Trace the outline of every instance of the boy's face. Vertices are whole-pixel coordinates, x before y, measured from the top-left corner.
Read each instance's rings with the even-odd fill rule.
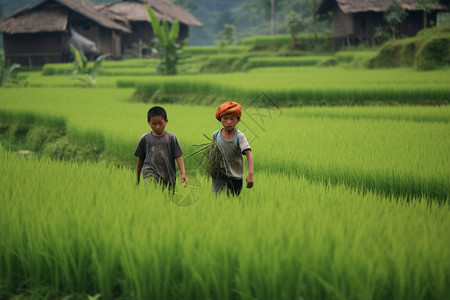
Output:
[[[153,131],[154,135],[157,136],[161,135],[164,133],[165,127],[168,122],[168,120],[165,120],[163,117],[159,116],[153,116],[155,117],[151,117],[149,122],[148,122]]]
[[[239,121],[237,117],[232,114],[229,114],[222,116],[220,120],[225,130],[230,131],[232,131],[235,127]]]

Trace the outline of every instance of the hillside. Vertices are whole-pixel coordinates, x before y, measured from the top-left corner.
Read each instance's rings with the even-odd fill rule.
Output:
[[[423,30],[414,37],[398,40],[392,40],[384,44],[376,56],[369,61],[368,68],[383,68],[410,67],[423,71],[437,69],[450,66],[450,27],[441,28],[436,27],[431,29]]]

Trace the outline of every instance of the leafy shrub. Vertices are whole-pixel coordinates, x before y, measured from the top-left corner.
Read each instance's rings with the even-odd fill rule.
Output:
[[[12,85],[16,85],[17,83],[18,82],[13,79],[13,73],[16,69],[20,68],[20,65],[15,63],[7,67],[7,65],[4,59],[3,55],[0,55],[0,87],[2,86],[6,86],[7,84]]]
[[[418,70],[433,70],[450,64],[450,28],[435,28],[420,31],[416,37],[400,40],[389,41],[383,45],[376,56],[369,60],[368,65],[369,68],[382,68],[405,67],[414,67]]]
[[[439,37],[437,38],[433,38],[427,41],[421,48],[417,53],[415,61],[415,65],[418,70],[432,70],[437,69],[443,66],[450,64],[450,38]]]
[[[402,64],[401,59],[400,61],[401,54],[404,48],[401,42],[393,40],[392,41],[385,43],[380,50],[377,56],[373,58],[369,61],[368,68],[385,68],[400,67]]]

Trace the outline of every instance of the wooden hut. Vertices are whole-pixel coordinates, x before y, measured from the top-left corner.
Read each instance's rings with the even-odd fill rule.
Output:
[[[320,15],[332,12],[332,17],[333,37],[337,39],[344,39],[347,44],[355,44],[372,41],[375,33],[375,28],[380,25],[387,25],[382,15],[393,0],[322,0],[316,13]],[[415,36],[419,30],[423,29],[423,11],[417,7],[418,0],[396,0],[407,11],[408,15],[405,21],[398,26],[398,34],[404,36]],[[428,18],[428,23],[435,22],[437,13],[441,11],[448,11],[449,7],[449,0],[442,0],[437,4],[431,5],[431,12]]]
[[[102,12],[109,11],[126,19],[130,22],[131,30],[132,32],[123,36],[122,43],[122,50],[131,48],[133,44],[149,43],[154,35],[151,26],[151,22],[144,4],[147,4],[151,7],[160,21],[165,19],[171,24],[176,18],[180,23],[180,31],[178,41],[189,37],[189,26],[202,26],[202,23],[200,22],[188,12],[182,8],[173,4],[170,0],[125,0],[121,2],[95,5]]]
[[[121,57],[121,37],[123,33],[130,33],[130,30],[125,23],[119,23],[96,10],[93,4],[88,0],[46,0],[32,7],[27,7],[10,15],[0,23],[0,32],[3,32],[5,58],[8,64],[17,63],[30,66],[41,65],[47,63],[68,61],[70,58],[68,42],[73,36],[71,32],[76,31],[86,41],[92,41],[95,45],[95,55],[108,53],[113,57]]]

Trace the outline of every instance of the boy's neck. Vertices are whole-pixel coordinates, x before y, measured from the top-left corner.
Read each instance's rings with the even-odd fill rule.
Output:
[[[222,128],[221,133],[222,137],[227,140],[232,140],[236,132],[236,130],[234,127],[233,129],[229,131],[224,128]]]
[[[156,137],[161,136],[162,136],[166,134],[166,133],[165,129],[161,134],[157,134],[156,132],[152,130],[151,133],[153,136],[158,136]]]

